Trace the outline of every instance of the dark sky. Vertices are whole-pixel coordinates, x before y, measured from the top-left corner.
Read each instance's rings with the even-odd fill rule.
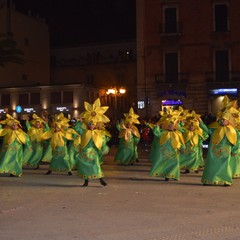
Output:
[[[16,9],[27,13],[30,8],[33,15],[38,13],[41,17],[46,17],[47,23],[49,24],[51,36],[51,44],[56,46],[60,45],[79,44],[102,42],[121,40],[126,40],[135,38],[136,34],[135,26],[136,20],[135,0],[14,0],[16,7]]]

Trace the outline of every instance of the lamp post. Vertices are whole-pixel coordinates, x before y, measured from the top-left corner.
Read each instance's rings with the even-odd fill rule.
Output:
[[[117,97],[121,97],[122,96],[126,93],[126,89],[122,87],[121,86],[118,90],[118,88],[114,87],[115,88],[109,88],[106,93],[107,95],[111,95],[114,99],[114,120],[117,120],[118,116],[118,113],[120,109],[120,104],[121,106],[120,102],[118,106],[118,104]]]

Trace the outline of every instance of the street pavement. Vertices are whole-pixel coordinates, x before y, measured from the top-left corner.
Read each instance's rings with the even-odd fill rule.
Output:
[[[105,187],[101,186],[98,180],[92,180],[86,188],[80,187],[83,182],[73,171],[73,176],[61,173],[46,174],[49,165],[41,165],[40,170],[33,170],[25,167],[21,178],[13,177],[4,174],[0,175],[0,240],[7,240],[143,240],[240,240],[240,179],[235,179],[232,187],[212,186],[202,186],[201,181],[202,170],[198,173],[182,174],[180,181],[172,181],[166,182],[162,179],[150,177],[149,172],[151,165],[148,160],[148,152],[139,152],[139,162],[132,166],[118,166],[112,161],[117,147],[113,146],[108,156],[106,156],[103,168],[108,185]]]

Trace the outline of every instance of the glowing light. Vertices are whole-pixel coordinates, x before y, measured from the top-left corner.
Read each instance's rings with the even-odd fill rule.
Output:
[[[236,95],[238,91],[237,88],[222,88],[218,89],[214,89],[210,90],[210,94],[215,95],[222,95],[229,94]]]
[[[165,106],[171,106],[178,105],[182,105],[182,101],[178,99],[179,100],[171,99],[169,100],[162,100],[162,105]]]

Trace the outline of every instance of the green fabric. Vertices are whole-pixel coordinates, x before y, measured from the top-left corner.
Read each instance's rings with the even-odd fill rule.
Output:
[[[76,156],[80,150],[80,145],[76,146],[75,148],[74,143],[73,141],[69,141],[67,145],[68,145],[68,150],[69,158],[70,166],[72,170],[76,170],[77,169],[78,161],[77,157]]]
[[[124,165],[130,165],[134,163],[138,157],[138,151],[137,146],[140,140],[141,139],[132,134],[127,142],[124,137],[120,138],[119,142],[118,149],[115,155],[114,160],[117,164]],[[121,131],[120,125],[118,123],[116,126],[119,131]]]
[[[239,148],[237,153],[236,155],[231,157],[230,166],[231,164],[232,174],[232,178],[240,178],[240,148]]]
[[[210,141],[205,166],[203,173],[202,179],[202,183],[207,184],[221,185],[226,184],[230,185],[233,183],[232,180],[232,169],[230,163],[232,157],[231,154],[233,153],[237,153],[239,147],[239,140],[237,141],[238,143],[236,145],[232,145],[228,140],[226,136],[224,136],[220,143],[216,145],[212,143],[211,138]],[[208,129],[209,135],[213,135],[215,129]],[[239,135],[237,133],[237,138],[239,139]]]
[[[203,141],[201,137],[199,143],[198,155],[199,167],[203,167],[205,164],[203,154]]]
[[[160,144],[160,140],[158,146],[156,145],[155,149],[158,154],[159,152],[159,157],[152,162],[152,165],[150,171],[150,176],[156,177],[171,178],[177,180],[181,179],[180,178],[180,171],[179,156],[179,152],[180,150],[172,148],[171,139],[170,139],[163,144]],[[163,130],[158,127],[160,126],[155,126],[153,129],[153,135],[160,139],[161,135],[168,130]],[[152,151],[154,152],[154,148]]]
[[[100,159],[99,161],[101,165],[104,163],[104,155],[107,155],[108,154],[110,149],[109,150],[109,145],[108,147],[107,142],[109,142],[110,138],[111,137],[109,137],[104,134],[103,135],[103,143],[100,153]]]
[[[159,146],[160,142],[160,138],[155,136],[154,134],[153,140],[151,146],[149,158],[150,162],[153,164],[161,158],[160,152],[161,153]]]
[[[240,178],[240,149],[239,147],[235,156],[231,156],[230,164],[232,169],[232,178]],[[238,140],[238,144],[240,145],[239,140],[240,142],[240,137]],[[239,130],[238,133],[239,135]]]
[[[100,163],[100,152],[96,147],[92,139],[91,139],[85,148],[82,148],[77,156],[78,160],[78,169],[77,171],[79,176],[83,178],[84,179],[93,179],[102,178],[104,175],[101,168]]]
[[[51,139],[47,139],[47,140],[42,141],[43,151],[41,162],[45,162],[50,163],[52,158],[52,150],[51,145],[50,143]]]
[[[22,170],[23,154],[23,148],[21,144],[17,141],[14,141],[12,144],[8,145],[6,144],[2,145],[0,156],[0,173],[7,173],[12,174],[15,176],[19,176],[19,178],[22,174]]]
[[[180,154],[180,168],[185,169],[192,171],[194,171],[198,170],[199,166],[199,146],[192,146],[189,140],[185,145],[186,147],[185,152]]]
[[[29,147],[24,149],[24,164],[28,166],[35,167],[35,168],[39,166],[40,162],[43,160],[43,156],[45,158],[47,157],[44,147],[44,142],[42,141],[32,140],[31,143],[31,148]],[[45,132],[49,130],[49,128],[47,124],[46,123],[44,130],[42,130],[36,131],[40,138],[44,132]],[[35,129],[35,127],[30,125],[30,124],[27,120],[26,125],[28,131]],[[48,157],[49,161],[48,162],[50,161],[52,156],[50,151],[49,153],[48,151]]]
[[[26,142],[25,146],[21,144],[16,140],[14,141],[10,144],[4,144],[4,141],[3,141],[0,154],[0,173],[7,173],[12,174],[15,176],[19,176],[19,178],[22,174],[22,167],[24,159],[23,158],[23,148],[25,147],[29,148],[30,144],[30,140],[27,135],[26,133]]]
[[[28,166],[34,167],[38,167],[42,158],[43,151],[43,147],[41,142],[38,142],[35,140],[31,142],[31,148],[26,148],[28,149],[24,150],[24,164],[26,164]]]
[[[59,146],[52,150],[52,159],[50,163],[49,170],[61,172],[70,172],[71,170],[70,162],[69,159],[68,150],[66,144],[64,145],[66,146]]]
[[[119,141],[118,149],[115,155],[114,161],[122,165],[128,165],[132,164],[138,159],[138,155],[136,143],[136,142],[140,141],[135,137],[131,136],[129,140],[130,141],[125,141],[124,137],[123,139],[122,137]]]

